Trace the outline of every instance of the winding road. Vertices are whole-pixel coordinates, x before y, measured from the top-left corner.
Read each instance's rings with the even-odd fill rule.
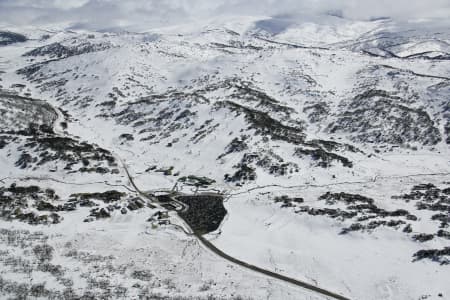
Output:
[[[185,233],[196,237],[197,240],[207,249],[216,255],[234,264],[268,277],[285,282],[330,298],[341,300],[350,300],[350,298],[344,296],[312,284],[265,269],[259,267],[238,259],[225,253],[200,234],[194,230],[178,215],[187,230],[183,229]],[[450,175],[450,173],[431,173],[427,174],[416,174],[400,176],[377,176],[369,181],[347,182],[342,182],[323,185],[302,185],[286,187],[274,185],[270,185],[274,187],[291,188],[320,187],[348,184],[362,184],[371,182],[375,182],[379,179],[390,178],[403,178],[421,176],[435,176]],[[152,202],[157,201],[156,198],[140,190],[136,184],[127,167],[123,160],[119,158],[119,159],[132,187],[136,190],[135,191],[143,197]],[[243,193],[247,193],[251,191],[268,187],[269,186],[261,186],[242,192]],[[235,194],[228,194],[228,196],[234,196],[242,193],[237,193]]]
[[[329,298],[341,300],[350,300],[350,298],[306,282],[265,269],[259,267],[238,259],[225,253],[208,240],[202,235],[194,230],[177,214],[178,217],[185,228],[183,228],[184,232],[189,235],[194,236],[204,248],[209,250],[214,254],[231,263],[264,276],[284,282],[302,288]],[[156,197],[149,193],[143,192],[137,185],[127,166],[126,162],[114,151],[110,150],[120,163],[127,177],[131,187],[133,191],[137,193],[142,197],[154,204],[158,204]],[[269,187],[294,188],[319,187],[319,185],[303,185],[291,186],[270,185],[266,186],[258,186],[245,191],[233,194],[226,194],[226,196],[230,197],[249,192],[253,190],[261,189]],[[69,133],[59,128],[59,123],[64,116],[62,114],[58,109],[46,102],[56,113],[57,117],[54,121],[54,130],[56,134],[64,136],[69,136]],[[342,182],[325,185],[320,185],[321,187],[342,184],[363,184],[369,181],[359,181],[357,182]],[[429,175],[449,175],[449,173],[435,173],[433,174],[416,174],[405,176],[397,176],[400,177],[407,177]],[[60,182],[67,183],[53,178],[39,178],[43,180],[52,180]],[[374,177],[371,182],[374,182],[384,177]],[[73,184],[77,183],[69,183]]]
[[[178,216],[186,227],[185,233],[195,236],[198,241],[207,249],[216,255],[232,263],[252,271],[274,279],[282,281],[322,295],[331,298],[341,300],[351,300],[349,298],[303,281],[264,269],[240,260],[223,252],[199,233],[194,230],[179,216]],[[131,185],[135,188],[136,192],[146,199],[152,202],[156,201],[154,197],[140,190],[130,173],[124,161],[119,158],[119,159]]]

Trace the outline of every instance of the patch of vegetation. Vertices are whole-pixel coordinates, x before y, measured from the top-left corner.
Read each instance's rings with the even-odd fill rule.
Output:
[[[319,122],[325,119],[329,114],[330,109],[328,104],[325,102],[318,102],[320,103],[316,103],[306,106],[303,110],[303,112],[307,113],[309,118],[310,122],[315,123]]]
[[[71,46],[66,46],[59,43],[54,43],[50,44],[40,47],[34,49],[22,55],[28,57],[44,56],[48,56],[51,58],[65,58],[82,54],[101,51],[108,49],[112,46],[104,43],[102,44],[94,44],[90,42],[84,42],[79,44]]]
[[[111,167],[116,166],[115,159],[110,152],[96,145],[90,144],[86,142],[81,142],[72,138],[59,136],[53,131],[53,125],[57,117],[57,112],[49,105],[46,102],[33,99],[5,93],[0,93],[0,113],[5,116],[0,119],[0,124],[2,128],[0,132],[0,149],[10,144],[17,145],[17,150],[20,154],[15,164],[19,168],[25,169],[29,168],[36,169],[50,162],[65,162],[66,164],[63,168],[68,172],[76,172],[117,173],[117,169],[111,170],[104,165]],[[75,171],[71,167],[79,164],[81,161],[84,165]]]
[[[410,193],[392,197],[395,199],[400,199],[406,201],[406,202],[415,201],[417,209],[438,212],[432,216],[432,220],[441,221],[440,227],[445,228],[449,226],[450,222],[450,188],[439,188],[432,184],[420,184],[413,187]]]
[[[252,181],[256,179],[256,167],[259,167],[265,170],[270,174],[277,176],[284,176],[298,171],[298,165],[291,162],[285,162],[283,158],[270,150],[264,151],[248,153],[245,153],[239,163],[232,167],[238,170],[233,175],[225,174],[224,179],[227,182],[233,182],[239,185],[240,184],[246,181]]]
[[[223,197],[219,195],[195,195],[191,196],[179,196],[175,199],[182,202],[188,206],[187,211],[178,213],[190,226],[197,234],[205,234],[216,230],[220,225],[227,212],[223,205]]]
[[[105,203],[112,203],[121,200],[126,194],[122,192],[120,192],[116,190],[110,190],[108,191],[103,192],[87,193],[80,193],[72,194],[71,193],[70,198],[75,199],[78,201],[83,201],[90,200],[94,199],[103,201]]]
[[[264,92],[255,88],[251,82],[244,81],[237,79],[231,79],[224,82],[222,86],[226,86],[227,90],[231,90],[233,91],[230,97],[234,99],[244,100],[245,103],[254,102],[256,103],[255,107],[265,109],[273,113],[282,113],[287,116],[295,110],[290,107],[282,105],[275,99]]]
[[[110,166],[116,166],[115,159],[109,151],[94,145],[84,142],[80,142],[68,137],[60,137],[52,134],[48,135],[43,135],[38,133],[38,135],[33,135],[27,138],[23,147],[29,149],[34,153],[39,153],[38,156],[32,156],[29,151],[23,150],[19,159],[15,165],[21,168],[36,167],[54,161],[64,161],[67,163],[65,169],[72,173],[72,166],[78,164],[81,160],[85,166],[79,168],[77,171],[82,172],[94,172],[103,174],[113,172],[113,171],[101,166],[87,167],[92,161],[99,163],[106,163]]]
[[[126,133],[122,134],[119,137],[119,139],[126,141],[133,141],[134,139],[133,135],[131,134],[124,134]]]
[[[0,217],[8,220],[15,219],[32,225],[45,224],[56,224],[60,222],[62,218],[55,212],[63,210],[61,205],[56,206],[49,203],[54,202],[59,200],[59,196],[51,189],[42,190],[39,186],[18,186],[14,183],[8,187],[0,187]],[[34,208],[40,211],[47,211],[47,214],[34,212]]]
[[[233,139],[230,143],[225,149],[225,153],[222,154],[217,158],[220,159],[227,155],[232,153],[241,152],[248,149],[248,146],[246,142],[245,142],[248,137],[244,135],[239,138],[237,137]]]
[[[297,145],[302,144],[305,140],[305,135],[302,127],[295,127],[283,124],[269,115],[268,113],[247,107],[231,101],[216,102],[216,106],[221,107],[226,107],[238,114],[244,114],[246,119],[250,124],[249,129],[255,129],[255,134],[270,137],[274,140],[278,140],[285,141],[289,143]]]
[[[315,208],[307,206],[288,205],[297,207],[297,213],[306,213],[315,216],[326,216],[330,218],[341,220],[355,220],[356,222],[347,227],[342,229],[341,234],[346,234],[353,231],[371,231],[381,226],[398,228],[402,225],[410,226],[406,221],[416,221],[417,217],[406,210],[400,209],[390,211],[380,208],[375,204],[373,199],[357,194],[351,194],[343,192],[339,193],[332,193],[328,192],[317,199],[320,201],[325,201],[325,204],[330,206],[342,204],[346,204],[346,208]],[[387,218],[390,220],[385,220]]]
[[[178,181],[190,186],[200,187],[205,188],[215,183],[216,181],[207,177],[201,177],[193,175],[188,175],[190,176],[184,176],[180,178],[179,179]]]
[[[414,261],[422,260],[423,259],[429,259],[436,262],[440,263],[442,265],[449,265],[450,263],[450,247],[445,247],[441,249],[430,249],[420,250],[413,255],[414,259]]]
[[[252,167],[245,163],[242,162],[237,165],[233,167],[238,169],[233,175],[227,174],[224,175],[224,180],[227,182],[234,182],[238,184],[245,181],[252,181],[256,179],[256,173],[255,168]]]
[[[159,172],[164,174],[165,176],[169,176],[173,174],[174,167],[172,166],[166,168],[162,168],[155,170],[155,172]]]
[[[296,205],[304,202],[304,199],[300,197],[290,197],[287,195],[281,195],[283,196],[278,196],[274,198],[274,202],[277,203],[282,203],[281,208],[292,207],[296,206]]]
[[[409,193],[398,196],[393,196],[392,199],[402,200],[406,202],[415,201],[417,210],[439,211],[439,213],[432,215],[431,219],[440,223],[439,229],[434,233],[423,233],[413,231],[413,224],[418,220],[417,216],[404,209],[388,210],[378,207],[373,199],[362,195],[342,192],[338,193],[327,192],[318,198],[319,201],[324,201],[327,206],[341,206],[338,208],[328,208],[330,207],[317,208],[304,205],[300,205],[286,196],[275,197],[275,202],[282,203],[282,207],[292,207],[298,213],[304,213],[315,216],[324,216],[338,220],[342,222],[348,220],[354,221],[351,225],[346,227],[341,230],[340,234],[347,234],[351,232],[360,231],[370,232],[381,226],[401,229],[404,234],[410,235],[411,239],[420,243],[425,243],[431,240],[438,239],[443,239],[450,240],[450,231],[443,229],[449,227],[450,219],[449,215],[450,211],[450,187],[439,188],[432,184],[416,184]],[[450,264],[448,248],[440,249],[422,250],[414,254],[415,261],[426,258],[444,264]]]
[[[448,119],[444,127],[444,131],[446,135],[447,136],[445,142],[446,140],[446,144],[450,144],[450,116],[449,116],[448,115]],[[450,115],[450,112],[449,114]]]
[[[341,132],[351,134],[352,139],[357,141],[380,144],[406,145],[411,142],[418,142],[424,145],[435,145],[443,139],[434,121],[425,110],[411,108],[403,104],[406,100],[402,99],[394,94],[386,91],[371,89],[361,93],[348,102],[343,104],[346,110],[339,115],[336,121],[329,125],[328,129],[330,133],[334,133]]]
[[[148,270],[136,270],[131,273],[131,277],[134,279],[137,279],[143,281],[149,281],[155,276]]]
[[[353,163],[347,158],[331,152],[328,152],[320,148],[312,149],[296,148],[294,155],[302,157],[303,155],[310,156],[312,160],[316,162],[317,166],[324,167],[322,168],[327,168],[331,166],[331,162],[336,161],[340,162],[345,167],[349,167],[349,168],[353,167]]]

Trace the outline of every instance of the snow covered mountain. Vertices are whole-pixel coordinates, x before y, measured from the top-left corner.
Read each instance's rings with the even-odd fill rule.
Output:
[[[401,23],[391,20],[353,21],[330,15],[302,22],[289,17],[230,17],[150,30],[142,33],[55,30],[24,27],[0,28],[0,225],[0,294],[5,298],[36,297],[46,298],[251,299],[331,299],[335,297],[250,270],[214,250],[219,250],[237,260],[325,290],[348,299],[444,299],[450,296],[450,228],[450,30],[441,24],[424,23]]]

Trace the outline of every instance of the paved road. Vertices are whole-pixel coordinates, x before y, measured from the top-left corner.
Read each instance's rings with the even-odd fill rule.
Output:
[[[206,247],[217,255],[233,263],[248,269],[267,276],[283,281],[320,294],[334,299],[345,300],[350,300],[350,298],[345,297],[336,293],[329,291],[311,284],[289,277],[258,267],[237,259],[223,252],[202,236],[202,235],[194,233],[198,240]]]
[[[200,243],[215,254],[232,263],[253,271],[275,279],[283,281],[297,286],[317,293],[334,299],[343,300],[349,300],[351,299],[338,294],[305,282],[286,276],[267,270],[245,262],[240,260],[225,253],[205,238],[200,234],[196,232],[183,220],[183,222],[188,228],[187,232],[192,232],[191,235],[195,236]],[[123,167],[127,175],[131,185],[133,186],[140,195],[151,201],[155,201],[154,197],[150,196],[139,189],[135,183],[133,178],[130,174],[125,163],[122,161]]]
[[[231,256],[225,253],[210,242],[200,234],[196,232],[180,217],[182,221],[187,228],[186,233],[196,237],[199,242],[204,246],[215,254],[232,263],[261,274],[272,278],[286,282],[331,298],[341,300],[350,300],[350,299],[341,295],[296,279],[279,274],[247,263]],[[152,202],[157,202],[156,197],[143,192],[139,188],[135,183],[133,178],[130,173],[125,162],[115,153],[115,155],[121,163],[131,185],[138,194]],[[65,136],[68,134],[59,128],[59,122],[64,119],[60,111],[51,105],[57,116],[54,122],[55,133]]]
[[[351,300],[349,298],[325,289],[297,279],[279,274],[256,266],[240,260],[225,253],[205,238],[200,234],[196,232],[180,217],[181,221],[186,228],[185,232],[196,237],[199,242],[205,247],[220,257],[234,264],[274,279],[280,280],[319,294],[331,298],[341,300]],[[138,193],[143,197],[154,203],[157,202],[156,197],[141,191],[134,181],[124,161],[121,160],[119,156],[115,154],[121,163],[131,185],[137,193]],[[57,124],[59,119],[61,119],[61,114],[58,110],[54,108],[55,112],[57,112],[58,117],[54,125],[56,133],[65,135],[66,133],[59,129]],[[357,182],[343,182],[325,185],[324,186],[347,184],[355,184],[368,183],[365,181],[361,181]],[[416,174],[404,176],[398,176],[401,177],[406,177],[430,175],[448,175],[448,173],[434,173],[432,174]],[[239,194],[250,192],[252,190],[265,188],[268,186],[260,186],[240,193],[230,194],[227,196],[235,196]],[[374,182],[383,177],[379,176],[372,179],[371,182]],[[283,188],[296,188],[303,187],[305,186],[291,186]],[[319,187],[314,185],[309,185],[309,187]],[[282,186],[273,185],[273,187],[280,187]]]

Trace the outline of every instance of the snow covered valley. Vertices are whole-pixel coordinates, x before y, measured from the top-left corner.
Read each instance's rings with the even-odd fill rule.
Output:
[[[220,18],[139,32],[106,32],[23,26],[0,26],[0,299],[412,299],[450,299],[450,29],[437,23],[407,24],[389,20],[355,21],[328,15],[313,22],[293,23],[288,19],[259,16]]]

